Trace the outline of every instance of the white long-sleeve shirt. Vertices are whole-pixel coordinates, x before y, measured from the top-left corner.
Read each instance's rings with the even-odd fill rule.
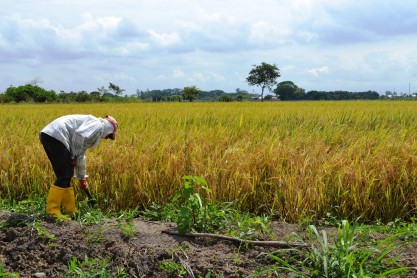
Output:
[[[101,139],[108,135],[112,131],[107,128],[109,126],[103,119],[95,117],[91,115],[67,115],[56,119],[45,127],[41,132],[47,134],[63,143],[68,150],[70,151],[72,159],[77,158],[77,165],[75,168],[76,179],[82,179],[87,177],[86,172],[86,160],[85,153],[87,149],[98,145]]]

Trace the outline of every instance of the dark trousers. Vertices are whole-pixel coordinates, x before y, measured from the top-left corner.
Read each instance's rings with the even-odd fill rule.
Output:
[[[56,179],[54,183],[56,186],[64,188],[70,187],[71,178],[73,177],[74,173],[74,169],[72,163],[70,151],[66,148],[64,144],[58,140],[44,133],[40,133],[40,140],[49,159],[52,165],[52,167],[56,176]]]

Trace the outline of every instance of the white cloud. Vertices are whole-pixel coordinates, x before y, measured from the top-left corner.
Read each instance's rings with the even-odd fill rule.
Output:
[[[19,85],[38,76],[45,81],[42,85],[49,89],[71,91],[75,84],[85,86],[84,90],[91,90],[114,81],[104,79],[113,77],[120,82],[119,86],[134,91],[138,88],[160,89],[193,85],[208,89],[215,88],[233,92],[237,88],[251,90],[244,81],[252,65],[263,62],[274,63],[281,69],[281,80],[292,80],[299,86],[307,89],[345,89],[348,83],[350,90],[374,89],[380,91],[395,84],[412,82],[416,78],[417,58],[414,46],[417,42],[417,1],[405,0],[397,3],[387,0],[366,0],[359,2],[347,0],[296,0],[292,1],[276,0],[241,1],[203,0],[199,1],[183,0],[166,0],[144,1],[121,0],[117,3],[96,0],[86,1],[79,0],[58,2],[21,0],[13,1],[2,1],[0,28],[0,92],[11,85]],[[317,83],[317,76],[326,81]]]
[[[321,66],[323,67],[313,68],[307,69],[307,72],[316,77],[317,77],[322,74],[327,74],[329,72],[329,68],[326,66]]]
[[[184,72],[180,71],[182,70],[175,69],[172,74],[173,77],[176,78],[181,78],[185,76]]]
[[[153,41],[159,46],[165,47],[173,45],[179,43],[181,40],[179,35],[175,32],[169,34],[157,33],[157,32],[153,30],[149,30],[149,33]]]

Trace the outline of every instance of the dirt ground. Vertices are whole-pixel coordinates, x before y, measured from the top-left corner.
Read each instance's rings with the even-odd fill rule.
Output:
[[[227,240],[183,237],[165,234],[161,231],[175,228],[175,224],[138,220],[134,220],[134,227],[138,232],[135,236],[125,237],[114,220],[109,220],[103,225],[84,225],[75,221],[67,221],[59,223],[45,219],[36,226],[26,224],[31,221],[30,217],[1,211],[0,218],[1,223],[8,223],[7,228],[0,229],[0,264],[4,266],[4,271],[18,273],[20,277],[33,277],[36,273],[40,274],[44,273],[46,277],[68,277],[68,264],[72,258],[76,257],[80,261],[84,261],[86,256],[90,259],[99,258],[108,259],[107,269],[114,277],[117,272],[117,267],[123,267],[126,277],[180,277],[179,272],[173,272],[170,276],[168,271],[161,268],[162,262],[174,263],[178,266],[182,266],[185,270],[181,277],[246,277],[254,271],[271,264],[265,255],[277,249],[270,247],[253,246],[249,248],[241,247]],[[300,234],[304,233],[298,225],[279,222],[273,222],[273,229],[277,240],[285,242],[293,232]],[[417,245],[404,247],[401,251],[403,263],[415,265],[417,261],[416,256]],[[411,277],[417,277],[417,272],[410,273]]]

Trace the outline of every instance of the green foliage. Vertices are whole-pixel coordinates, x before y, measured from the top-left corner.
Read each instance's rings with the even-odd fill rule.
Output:
[[[45,227],[44,227],[38,222],[33,222],[32,226],[37,232],[39,238],[45,239],[53,241],[56,239],[56,236],[48,231]]]
[[[170,259],[169,260],[165,259],[163,259],[161,263],[159,265],[160,269],[164,271],[168,276],[169,277],[185,277],[183,276],[187,273],[186,272],[184,268],[181,264],[174,261]]]
[[[228,234],[242,239],[254,240],[264,236],[271,237],[272,233],[270,228],[271,222],[267,216],[252,216],[247,213],[235,213],[229,221],[229,225],[227,225]]]
[[[184,277],[187,273],[183,265],[182,264],[175,261],[174,251],[170,249],[168,249],[168,253],[170,254],[171,258],[169,259],[164,259],[160,262],[159,267],[162,270],[166,273],[168,277]]]
[[[377,91],[372,91],[361,92],[339,91],[319,91],[313,90],[308,92],[304,95],[302,99],[307,100],[376,100],[381,98]],[[302,95],[297,95],[300,96]]]
[[[326,231],[322,229],[321,234],[314,225],[309,225],[310,241],[313,243],[307,252],[297,249],[291,249],[292,254],[290,258],[286,260],[281,256],[278,255],[280,250],[267,256],[277,262],[277,264],[260,273],[272,272],[278,275],[284,273],[291,274],[300,277],[326,277],[330,278],[342,277],[346,278],[365,277],[387,277],[391,275],[404,273],[408,268],[400,266],[397,262],[397,258],[391,259],[386,256],[393,251],[397,237],[389,237],[378,244],[377,248],[369,248],[362,243],[357,241],[356,228],[351,226],[348,221],[344,220],[338,229],[336,239],[331,241]]]
[[[56,93],[52,90],[48,91],[40,87],[35,85],[29,84],[15,87],[12,86],[7,89],[4,94],[5,96],[4,101],[7,102],[18,102],[16,103],[23,102],[52,102],[56,100]]]
[[[138,232],[134,226],[133,221],[133,217],[136,215],[137,211],[135,210],[131,210],[129,211],[124,211],[116,218],[117,224],[116,226],[118,227],[122,234],[125,238],[129,238],[137,234]]]
[[[183,234],[189,231],[206,232],[218,232],[222,229],[227,234],[241,238],[250,239],[257,238],[261,233],[270,235],[270,222],[267,216],[257,216],[253,217],[247,213],[241,213],[235,210],[231,209],[231,203],[216,203],[211,199],[202,197],[198,192],[202,191],[208,196],[211,192],[207,186],[207,182],[201,178],[193,176],[186,176],[182,178],[184,181],[182,194],[179,198],[180,202],[180,210],[176,221],[179,233]]]
[[[223,94],[218,97],[218,101],[223,102],[231,102],[233,100],[230,94],[227,94],[225,93]]]
[[[70,261],[68,267],[68,276],[66,276],[70,278],[81,277],[96,277],[105,278],[128,277],[123,268],[118,267],[116,273],[110,273],[107,268],[108,266],[109,260],[103,259],[91,259],[86,255],[83,262],[74,257]]]
[[[181,199],[182,203],[181,208],[180,206],[179,216],[176,221],[178,230],[180,234],[184,234],[189,231],[193,229],[199,231],[205,230],[210,228],[207,222],[209,216],[208,214],[210,210],[203,202],[198,192],[196,192],[197,186],[209,193],[210,191],[207,186],[207,182],[203,179],[198,177],[192,176],[184,176],[183,179],[184,183],[183,184]]]
[[[46,200],[44,196],[43,196],[33,195],[35,196],[31,196],[29,199],[23,200],[9,200],[3,199],[0,204],[0,208],[8,210],[12,212],[30,214],[37,216],[35,215],[40,215],[44,214],[45,208],[45,204]]]
[[[126,90],[122,89],[118,86],[110,82],[108,88],[110,88],[108,89],[112,91],[117,95],[121,95],[123,91],[124,91]]]
[[[264,88],[265,89],[266,88],[270,91],[271,91],[273,86],[277,84],[277,83],[276,79],[281,76],[280,75],[278,67],[274,64],[270,64],[263,62],[262,61],[261,65],[254,65],[250,72],[249,71],[249,75],[246,79],[246,82],[251,86],[260,86],[262,90],[262,94],[261,95],[263,101]]]
[[[291,81],[285,81],[278,83],[277,87],[273,90],[277,97],[278,97],[282,100],[300,100],[304,98],[305,96],[305,90],[301,88],[300,88]]]
[[[394,262],[387,262],[388,265],[384,264],[382,261],[390,251],[394,248],[393,241],[394,238],[389,238],[383,241],[380,245],[382,249],[377,250],[369,248],[360,248],[356,242],[355,227],[350,226],[349,222],[345,220],[338,230],[336,242],[332,246],[329,242],[326,232],[323,230],[321,236],[314,226],[310,225],[310,231],[320,245],[311,247],[311,253],[307,256],[310,272],[313,277],[363,277],[377,274],[385,277],[384,271],[391,274],[404,272],[407,268],[401,268]]]
[[[141,217],[148,220],[153,220],[172,221],[176,222],[179,233],[184,234],[189,231],[206,232],[218,232],[221,230],[226,234],[237,237],[247,239],[251,239],[256,238],[262,235],[271,235],[270,226],[271,222],[267,216],[253,216],[248,213],[242,213],[232,208],[232,203],[224,202],[217,202],[209,197],[212,191],[208,188],[206,180],[195,176],[184,176],[182,189],[181,193],[174,196],[171,202],[162,206],[154,203],[148,208],[143,211]]]
[[[143,211],[142,212],[141,218],[152,221],[165,221],[174,222],[177,217],[178,213],[178,204],[174,202],[171,202],[164,205],[157,204],[153,202],[150,206]]]
[[[191,102],[196,99],[197,95],[199,94],[201,90],[195,86],[190,86],[192,87],[184,87],[182,91],[182,93],[183,99],[187,100]]]
[[[417,218],[412,217],[409,222],[406,222],[397,218],[395,221],[390,222],[386,225],[387,231],[388,232],[395,235],[401,240],[405,242],[413,241],[417,241]]]
[[[95,244],[99,244],[105,241],[107,238],[104,232],[106,231],[107,227],[103,225],[104,226],[97,226],[93,231],[89,232],[86,231],[86,241],[89,243]]]
[[[1,263],[0,265],[0,277],[6,277],[10,278],[14,277],[18,278],[19,276],[19,274],[18,273],[6,272],[3,265]]]

